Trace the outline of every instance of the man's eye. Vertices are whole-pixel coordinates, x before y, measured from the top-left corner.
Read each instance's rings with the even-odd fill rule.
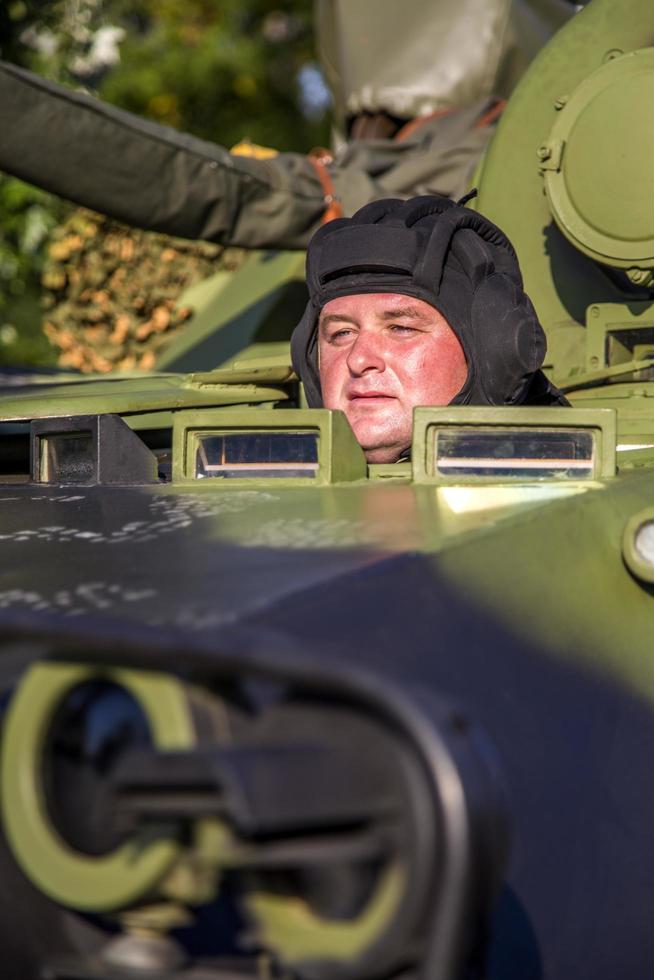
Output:
[[[406,335],[413,334],[419,332],[416,328],[407,325],[401,324],[391,324],[390,327],[391,332],[398,335]]]
[[[345,327],[330,332],[328,339],[330,343],[335,344],[346,342],[351,338],[354,332],[351,328]]]

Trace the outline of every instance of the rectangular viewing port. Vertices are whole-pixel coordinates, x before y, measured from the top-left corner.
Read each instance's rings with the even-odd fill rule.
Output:
[[[319,465],[319,435],[317,431],[241,431],[196,433],[195,479],[216,478],[296,478],[315,479]]]
[[[498,428],[438,428],[434,427],[433,475],[462,478],[479,477],[502,479],[536,480],[567,479],[579,480],[592,479],[595,475],[595,443],[592,430],[550,430]]]
[[[42,434],[39,439],[39,482],[69,484],[80,484],[94,482],[96,475],[96,455],[93,435],[91,431]]]
[[[414,481],[438,484],[503,484],[579,481],[589,481],[613,476],[616,471],[616,414],[614,409],[581,409],[565,407],[507,406],[444,406],[415,409],[412,451],[412,468]]]
[[[176,413],[173,424],[172,483],[203,480],[216,487],[226,480],[252,485],[255,481],[262,485],[275,481],[277,486],[316,486],[365,479],[367,472],[366,459],[343,413],[324,409],[268,408],[230,406],[184,410]]]
[[[156,457],[119,414],[105,414],[36,418],[30,422],[30,461],[32,482],[55,485],[141,484],[158,482]]]

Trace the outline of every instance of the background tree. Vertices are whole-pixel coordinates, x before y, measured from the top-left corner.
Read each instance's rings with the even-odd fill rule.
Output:
[[[82,88],[124,109],[230,147],[244,138],[282,150],[305,151],[328,140],[326,95],[314,57],[310,0],[156,0],[15,0],[0,6],[0,51],[3,57],[54,80]],[[52,364],[56,356],[40,329],[41,275],[46,287],[48,334],[64,353],[64,364],[94,370],[137,365],[144,359],[110,345],[126,332],[114,323],[127,303],[133,337],[139,330],[153,340],[182,322],[170,297],[224,259],[223,249],[165,241],[165,237],[138,233],[91,215],[73,214],[69,206],[14,179],[0,176],[0,363]],[[145,268],[149,248],[175,255],[175,262],[152,264],[171,276],[151,286],[165,298],[169,314],[168,328],[151,328],[165,319],[148,293],[148,283],[130,281],[129,268],[122,279],[130,294],[123,296],[121,282],[114,276],[112,289],[104,288],[116,271],[117,254],[134,255],[134,273]],[[80,357],[80,351],[88,344],[96,353]],[[233,263],[236,257],[230,249],[225,260]],[[117,239],[132,242],[131,246],[116,244]],[[112,234],[114,246],[104,247]],[[141,366],[151,366],[150,355]]]

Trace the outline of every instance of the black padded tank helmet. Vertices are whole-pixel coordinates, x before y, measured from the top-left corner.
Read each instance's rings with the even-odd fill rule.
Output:
[[[380,200],[362,207],[352,218],[333,220],[316,231],[308,246],[306,271],[310,300],[291,340],[292,363],[304,386],[309,406],[322,406],[318,361],[317,327],[320,310],[335,297],[365,293],[400,293],[427,301],[446,318],[463,347],[468,367],[467,380],[451,404],[513,405],[518,404],[567,404],[564,398],[539,370],[546,351],[545,335],[532,304],[525,293],[517,257],[511,244],[501,230],[481,215],[444,197],[424,196],[405,201],[397,199]]]

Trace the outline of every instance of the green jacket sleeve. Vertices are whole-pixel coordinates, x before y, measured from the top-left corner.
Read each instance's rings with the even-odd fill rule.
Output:
[[[0,169],[60,196],[134,226],[177,236],[255,248],[269,246],[301,248],[320,221],[325,208],[322,186],[310,161],[299,154],[281,154],[269,161],[234,156],[222,147],[175,131],[117,109],[91,97],[45,81],[33,74],[6,63],[0,63]]]
[[[282,153],[264,160],[230,154],[225,148],[147,121],[83,94],[46,81],[25,70],[0,61],[0,169],[62,197],[136,227],[177,236],[251,248],[303,248],[324,217],[326,208],[325,191],[313,163],[301,153]],[[483,104],[422,123],[407,140],[368,140],[350,144],[329,167],[335,191],[346,216],[373,199],[436,192],[456,197],[468,190],[471,174],[488,140],[489,129],[475,126]]]

